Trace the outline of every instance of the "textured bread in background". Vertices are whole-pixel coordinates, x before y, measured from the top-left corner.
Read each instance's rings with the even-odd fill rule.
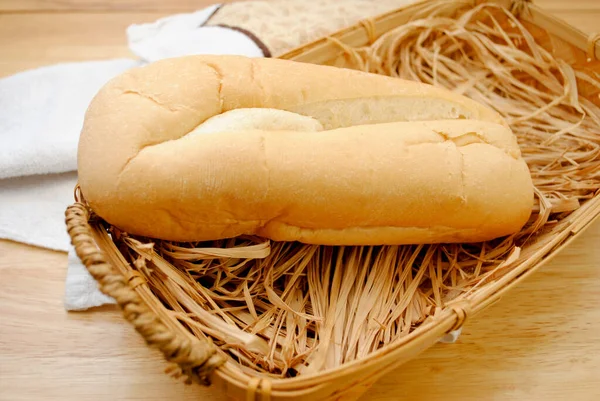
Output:
[[[309,2],[302,0],[255,0],[247,2],[234,2],[222,4],[216,12],[206,21],[205,26],[224,26],[241,31],[256,41],[263,50],[266,56],[277,56],[297,47],[333,33],[367,18],[374,17],[393,10],[404,4],[409,4],[410,0],[348,0],[344,1],[334,0],[313,0]]]
[[[82,192],[95,212],[112,224],[132,234],[182,241],[210,240],[253,233],[277,240],[292,240],[322,244],[389,244],[480,241],[519,231],[530,215],[533,199],[531,177],[511,131],[496,113],[469,99],[432,86],[350,70],[272,59],[249,59],[233,56],[195,56],[165,60],[126,73],[107,84],[92,101],[85,119],[79,147],[79,178]]]

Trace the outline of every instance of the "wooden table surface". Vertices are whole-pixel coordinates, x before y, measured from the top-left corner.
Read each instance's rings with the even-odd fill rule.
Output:
[[[370,400],[596,400],[600,399],[600,224],[599,220],[556,258],[498,303],[467,324],[457,344],[440,344],[428,350],[420,357],[384,377],[364,398]],[[162,373],[165,365],[157,352],[149,350],[115,307],[103,307],[90,312],[66,313],[63,308],[66,254],[0,240],[0,400],[154,400],[173,399],[218,401],[226,399],[210,388],[183,385]],[[173,13],[190,11],[208,5],[212,0],[124,0],[0,0],[0,77],[26,69],[59,62],[130,56],[126,46],[125,29],[131,23],[149,22]],[[600,31],[600,0],[535,0],[536,3],[586,32]]]

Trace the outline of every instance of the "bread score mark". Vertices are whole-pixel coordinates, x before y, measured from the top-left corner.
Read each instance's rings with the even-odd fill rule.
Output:
[[[329,131],[334,131],[344,128],[325,129],[322,123],[313,117],[284,110],[268,108],[242,108],[228,111],[210,118],[179,139],[188,138],[203,134],[259,130],[268,131],[317,132],[323,131],[324,136]],[[423,133],[422,137],[417,138],[417,142],[412,141],[406,145],[415,145],[427,143],[436,143],[446,141],[454,143],[458,147],[465,146],[476,143],[491,145],[503,150],[513,158],[518,159],[521,155],[518,145],[510,130],[504,126],[488,122],[476,120],[467,120],[463,117],[445,120],[420,121],[424,131],[429,130],[437,135],[442,141],[435,140],[430,136]],[[379,124],[398,124],[398,136],[404,133],[402,123],[412,123],[416,121],[412,120],[391,122],[354,124],[353,126],[362,126],[366,129],[376,129]],[[439,130],[439,125],[448,126],[450,130]]]

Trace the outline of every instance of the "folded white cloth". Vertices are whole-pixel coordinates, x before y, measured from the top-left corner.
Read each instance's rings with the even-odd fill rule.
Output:
[[[77,178],[75,171],[58,174],[25,176],[8,178],[0,180],[0,238],[5,238],[41,247],[62,251],[69,251],[69,238],[65,228],[64,215],[66,207],[74,201],[73,193]]]
[[[78,139],[86,108],[97,91],[110,79],[116,75],[142,63],[132,59],[115,60],[60,64],[19,73],[0,80],[0,178],[39,174],[56,173],[76,170],[76,151]]]
[[[178,14],[159,19],[152,23],[131,25],[127,29],[127,36],[130,50],[144,61],[151,62],[166,58],[182,56],[193,54],[233,54],[251,57],[263,57],[263,52],[252,39],[239,31],[228,28],[214,26],[201,26],[221,5],[214,5],[192,13]]]
[[[65,288],[64,305],[66,310],[73,311],[80,311],[107,304],[112,304],[116,303],[114,299],[105,295],[99,290],[96,282],[77,256],[72,246],[69,246],[68,253],[68,267]]]
[[[68,268],[66,281],[64,305],[67,310],[82,310],[105,304],[114,303],[114,300],[99,291],[96,283],[76,255],[65,230],[64,215],[66,207],[74,201],[73,191],[77,181],[77,175],[75,171],[56,174],[24,176],[0,179],[0,238],[6,238],[36,246],[62,251],[68,251]]]
[[[73,193],[77,180],[76,167],[77,143],[86,108],[95,94],[109,79],[130,68],[140,65],[140,61],[132,59],[117,59],[113,60],[61,64],[23,72],[0,80],[0,237],[51,249],[69,252],[65,300],[66,310],[79,310],[115,301],[100,292],[96,284],[74,253],[64,223],[65,208],[74,201]]]

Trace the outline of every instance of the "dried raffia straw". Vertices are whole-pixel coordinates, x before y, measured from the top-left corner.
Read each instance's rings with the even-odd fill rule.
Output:
[[[461,10],[455,18],[434,16],[433,11],[464,6],[461,2],[433,2],[418,18],[381,36],[372,45],[355,49],[333,40],[344,49],[346,66],[442,86],[494,108],[505,118],[517,136],[534,181],[536,197],[532,218],[519,234],[483,243],[403,246],[334,247],[272,242],[250,237],[204,243],[176,243],[129,237],[112,229],[114,240],[165,308],[156,312],[187,327],[192,335],[210,339],[244,371],[275,377],[286,377],[322,371],[361,358],[406,334],[451,303],[480,293],[503,276],[519,274],[512,268],[553,243],[547,239],[552,228],[565,226],[572,212],[600,189],[600,108],[577,93],[577,80],[600,88],[597,78],[575,70],[535,43],[531,35],[511,12],[491,3]],[[430,16],[422,18],[426,10]]]

